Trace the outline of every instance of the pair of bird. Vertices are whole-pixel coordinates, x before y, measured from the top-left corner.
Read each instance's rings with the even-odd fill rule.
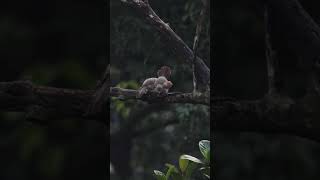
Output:
[[[156,78],[149,78],[144,81],[137,94],[137,98],[138,96],[139,98],[147,94],[151,93],[155,93],[160,96],[165,96],[167,95],[169,90],[173,85],[173,83],[172,82],[167,79],[169,79],[171,75],[171,71],[170,67],[166,66],[162,66],[157,72],[158,77]]]

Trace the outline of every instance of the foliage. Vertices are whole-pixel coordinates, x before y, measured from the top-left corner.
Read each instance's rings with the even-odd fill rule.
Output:
[[[199,148],[204,158],[203,159],[205,160],[201,160],[195,157],[188,155],[184,154],[180,156],[179,161],[179,169],[175,166],[171,164],[166,163],[167,169],[166,175],[160,171],[156,170],[154,170],[154,174],[157,179],[158,180],[170,180],[168,179],[177,180],[187,180],[191,179],[192,176],[196,169],[197,169],[202,173],[204,177],[210,179],[210,141],[206,140],[203,140],[199,142]]]

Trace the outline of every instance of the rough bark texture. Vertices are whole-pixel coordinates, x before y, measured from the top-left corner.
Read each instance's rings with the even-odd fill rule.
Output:
[[[138,91],[136,90],[128,89],[124,89],[116,87],[111,87],[110,90],[110,95],[114,97],[118,97],[120,99],[136,99],[145,101],[151,103],[182,103],[201,104],[208,105],[210,104],[210,100],[208,96],[204,95],[199,96],[195,97],[192,93],[176,93],[174,92],[168,93],[168,96],[162,97],[158,97],[157,94],[149,94],[140,98],[137,98],[137,95]]]

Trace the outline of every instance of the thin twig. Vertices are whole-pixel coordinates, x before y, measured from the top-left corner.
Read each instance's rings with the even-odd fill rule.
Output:
[[[202,0],[203,5],[202,9],[200,13],[199,20],[197,24],[196,31],[194,38],[193,47],[193,52],[194,56],[192,65],[193,79],[193,83],[194,91],[195,93],[197,89],[197,85],[196,72],[195,65],[197,57],[197,50],[198,50],[200,35],[201,37],[202,28],[204,21],[207,9],[208,1],[206,0]]]
[[[276,63],[276,59],[275,52],[272,48],[271,38],[270,33],[270,26],[268,10],[269,9],[267,4],[265,4],[264,9],[264,13],[265,31],[265,35],[266,53],[267,68],[268,80],[268,94],[272,95],[272,94],[276,93],[275,77]]]

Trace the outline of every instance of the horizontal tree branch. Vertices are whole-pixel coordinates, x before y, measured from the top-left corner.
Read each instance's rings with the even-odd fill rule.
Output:
[[[37,86],[28,81],[13,81],[11,82],[0,82],[0,110],[3,111],[24,112],[29,113],[40,110],[44,113],[50,115],[50,119],[71,118],[81,118],[97,120],[102,122],[107,123],[107,108],[105,108],[101,111],[94,113],[95,114],[86,115],[88,105],[90,105],[95,91],[91,90],[77,90],[58,88],[49,87],[43,86]]]
[[[209,97],[204,94],[199,96],[195,96],[191,93],[179,93],[173,92],[164,97],[159,97],[155,94],[150,94],[139,98],[136,96],[138,92],[137,90],[118,88],[120,87],[111,87],[110,90],[110,96],[113,97],[117,97],[120,99],[136,99],[144,101],[151,103],[186,103],[197,104],[210,105],[210,97]]]
[[[35,112],[40,112],[50,115],[50,119],[71,118],[91,119],[100,121],[106,124],[107,120],[108,108],[102,108],[98,111],[94,111],[94,113],[87,113],[92,101],[95,97],[95,90],[77,90],[34,85],[29,81],[13,81],[11,82],[0,82],[0,110],[2,111],[25,112],[32,115]],[[113,87],[110,90],[110,95],[122,99],[137,99],[149,102],[150,103],[183,103],[202,104],[209,105],[209,96],[207,99],[203,96],[196,97],[191,94],[193,93],[172,93],[165,97],[159,98],[161,97],[148,96],[141,98],[136,98],[137,90],[124,89]],[[107,105],[108,98],[106,98],[106,102],[103,103]]]
[[[272,133],[281,133],[299,136],[318,141],[320,141],[320,113],[319,109],[320,105],[320,98],[316,96],[308,96],[302,99],[295,101],[289,98],[267,96],[267,97],[259,100],[251,101],[242,101],[230,100],[213,105],[213,113],[214,117],[213,124],[214,131],[240,131]]]

